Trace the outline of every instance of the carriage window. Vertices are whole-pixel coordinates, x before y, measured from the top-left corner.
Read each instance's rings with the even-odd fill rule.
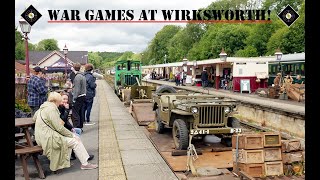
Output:
[[[276,70],[276,66],[273,66],[272,73],[273,74],[275,74]]]
[[[124,63],[117,65],[117,70],[126,70],[126,64]]]
[[[140,64],[138,63],[133,63],[131,69],[134,70],[140,70]]]
[[[301,64],[301,75],[305,75],[305,73],[304,64]]]

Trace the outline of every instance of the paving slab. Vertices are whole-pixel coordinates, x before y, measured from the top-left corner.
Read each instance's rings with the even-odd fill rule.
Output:
[[[126,139],[118,140],[120,150],[122,151],[125,150],[131,150],[148,149],[153,149],[154,147],[151,142],[147,139],[146,138],[144,139]]]
[[[121,155],[123,163],[125,166],[134,165],[141,165],[152,164],[161,163],[165,163],[161,156],[159,154],[155,149],[144,149],[140,150],[135,150],[121,151]]]
[[[164,164],[149,164],[145,165],[135,165],[125,166],[126,172],[128,179],[145,180],[149,179],[152,180],[176,180],[177,178],[168,167],[164,166],[162,165]],[[166,174],[166,176],[163,176],[163,174]]]
[[[117,138],[119,141],[125,139],[138,139],[145,138],[146,136],[143,132],[136,130],[132,130],[134,131],[123,131],[123,132],[121,131],[117,132]]]

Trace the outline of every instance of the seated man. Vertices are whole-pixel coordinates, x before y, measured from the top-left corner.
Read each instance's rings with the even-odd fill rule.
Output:
[[[50,169],[53,171],[57,171],[57,170],[70,167],[70,158],[71,150],[73,150],[79,159],[81,163],[81,169],[94,169],[99,166],[95,164],[88,163],[89,155],[82,142],[80,138],[76,135],[64,127],[64,123],[60,116],[59,112],[58,107],[61,104],[62,98],[60,94],[56,92],[50,92],[47,101],[43,103],[40,107],[36,112],[33,118],[35,122],[35,139],[38,145],[42,147],[44,153],[50,161]]]

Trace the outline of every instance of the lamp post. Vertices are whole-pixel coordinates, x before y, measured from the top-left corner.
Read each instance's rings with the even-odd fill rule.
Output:
[[[276,59],[278,62],[279,60],[279,70],[281,71],[281,75],[283,75],[282,72],[283,72],[280,61],[281,61],[282,56],[283,54],[280,49],[281,48],[278,48],[275,53]]]
[[[67,79],[67,63],[68,65],[67,61],[67,57],[68,49],[66,45],[66,43],[63,49],[63,50],[65,57],[65,82]]]
[[[281,83],[282,85],[283,73],[283,69],[281,65],[281,61],[280,63],[283,54],[280,49],[279,46],[276,50],[275,54],[276,58],[276,59],[279,63],[278,67],[279,65],[279,69],[281,73],[280,85]]]
[[[26,51],[25,53],[26,69],[26,76],[28,77],[30,76],[29,65],[29,61],[28,44],[28,38],[27,34],[30,33],[31,29],[31,25],[25,20],[22,17],[19,21],[20,26],[21,30],[23,33],[25,41],[25,47]]]

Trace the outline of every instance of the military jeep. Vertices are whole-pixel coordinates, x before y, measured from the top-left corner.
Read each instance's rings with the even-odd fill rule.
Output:
[[[241,129],[238,120],[232,117],[236,109],[237,101],[221,97],[217,97],[212,95],[208,95],[184,93],[165,92],[163,93],[159,93],[153,94],[153,110],[156,111],[155,125],[157,133],[163,133],[166,127],[172,128],[172,133],[175,146],[179,150],[186,150],[189,145],[189,137],[203,137],[206,135],[214,134],[222,139],[220,140],[230,147],[231,145],[231,134],[241,132]]]

